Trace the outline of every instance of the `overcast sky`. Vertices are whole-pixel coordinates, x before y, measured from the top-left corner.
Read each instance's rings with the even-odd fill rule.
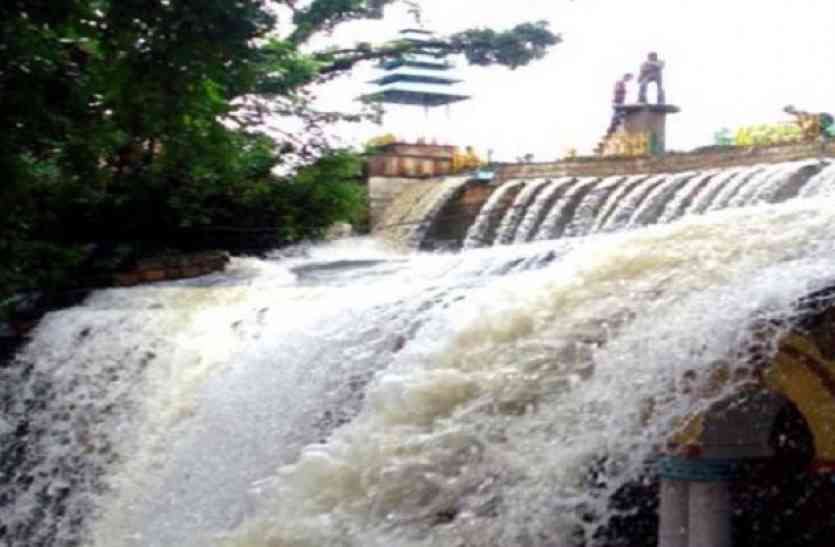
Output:
[[[554,160],[574,146],[581,153],[590,152],[608,124],[613,84],[624,71],[636,72],[647,52],[655,49],[666,62],[665,83],[668,102],[681,106],[683,112],[668,119],[668,148],[683,150],[711,143],[717,129],[788,119],[780,110],[787,104],[814,111],[835,111],[835,0],[421,0],[427,26],[441,34],[480,25],[506,29],[521,21],[548,20],[553,31],[563,34],[564,42],[553,48],[546,59],[516,70],[469,67],[460,59],[455,73],[466,80],[461,89],[474,95],[471,101],[431,112],[428,118],[420,108],[392,107],[383,126],[347,127],[339,131],[347,142],[360,143],[372,136],[388,132],[409,138],[421,134],[459,145],[474,145],[481,153],[494,149],[494,159],[510,160],[529,152],[539,161]],[[395,37],[400,28],[413,25],[404,9],[393,7],[383,21],[348,24],[330,41],[383,40]],[[320,90],[324,107],[351,108],[355,97],[372,89],[366,82],[378,75],[371,65]]]

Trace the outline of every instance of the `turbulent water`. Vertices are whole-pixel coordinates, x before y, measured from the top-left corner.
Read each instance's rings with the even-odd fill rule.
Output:
[[[199,279],[96,292],[81,306],[48,315],[12,365],[0,370],[0,449],[4,450],[0,489],[0,544],[13,546],[160,547],[267,547],[564,546],[594,539],[612,513],[608,500],[622,485],[644,479],[654,452],[679,418],[709,403],[688,398],[677,390],[685,375],[697,383],[713,365],[754,347],[769,352],[776,338],[751,335],[764,321],[791,322],[799,298],[835,283],[835,198],[825,195],[680,217],[662,211],[660,195],[686,210],[679,192],[696,192],[689,175],[661,189],[647,178],[626,180],[644,196],[658,195],[658,205],[637,199],[632,211],[676,221],[627,231],[470,250],[456,254],[396,254],[367,239],[294,250],[265,259],[235,258],[227,272]],[[557,195],[543,181],[516,202],[531,206],[542,199],[570,201],[579,215],[586,199],[603,205],[617,188],[610,179],[600,195],[591,194],[602,181]],[[602,226],[601,219],[569,220],[552,221],[552,227]],[[419,207],[431,214],[452,185]],[[709,190],[712,173],[700,176]]]

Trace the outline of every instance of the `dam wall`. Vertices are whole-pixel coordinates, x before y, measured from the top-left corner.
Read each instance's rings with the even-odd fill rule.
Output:
[[[719,209],[778,203],[792,198],[823,195],[835,190],[835,141],[750,148],[712,147],[686,153],[672,153],[657,157],[611,158],[578,158],[559,162],[492,165],[493,178],[489,180],[466,175],[413,179],[405,177],[372,177],[369,182],[374,233],[403,247],[436,250],[470,248],[590,235],[673,221],[688,215],[709,213]]]
[[[496,183],[516,178],[555,177],[562,176],[593,176],[602,177],[620,175],[674,173],[691,170],[702,170],[710,168],[725,168],[786,162],[819,157],[835,157],[835,141],[768,146],[748,148],[719,146],[702,148],[691,152],[672,152],[656,157],[648,156],[629,158],[613,158],[583,157],[561,161],[523,164],[515,163],[499,164],[496,173]]]

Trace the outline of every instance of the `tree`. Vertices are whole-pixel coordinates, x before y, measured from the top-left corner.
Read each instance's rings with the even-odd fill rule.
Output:
[[[350,48],[332,48],[306,53],[309,43],[314,37],[332,31],[341,24],[356,20],[382,17],[384,7],[399,0],[315,0],[304,5],[294,0],[274,2],[284,8],[292,18],[293,31],[283,38],[271,37],[262,49],[265,73],[275,76],[261,80],[247,108],[238,113],[238,120],[249,126],[264,124],[285,116],[302,117],[311,133],[337,120],[355,121],[376,118],[380,113],[374,110],[357,113],[319,112],[312,108],[308,92],[310,84],[320,84],[350,72],[357,64],[405,54],[418,49],[416,45],[406,40],[394,40],[381,44],[359,42]],[[544,57],[551,47],[561,42],[561,36],[550,31],[546,21],[519,24],[509,30],[499,31],[484,28],[466,30],[422,44],[418,47],[438,55],[463,55],[469,63],[481,66],[497,65],[515,69]],[[323,141],[305,142],[301,151],[303,156],[316,153]],[[414,13],[419,17],[419,2],[404,1]],[[290,147],[298,144],[292,136],[287,140]]]
[[[311,105],[311,86],[349,72],[359,63],[410,51],[415,44],[397,41],[379,45],[360,43],[351,48],[309,52],[310,39],[349,21],[378,16],[390,0],[235,0],[8,0],[0,6],[0,118],[8,131],[0,132],[0,204],[0,296],[20,287],[61,285],[67,272],[85,257],[85,244],[106,239],[156,247],[178,246],[197,228],[271,229],[277,243],[317,235],[334,220],[356,217],[362,206],[359,162],[350,153],[330,148],[326,127],[337,120],[361,120],[374,112],[318,112]],[[476,28],[436,40],[430,46],[440,53],[461,54],[474,64],[519,67],[542,57],[560,39],[541,22],[520,25],[505,32]],[[305,131],[266,136],[260,131],[267,120],[276,126],[289,116],[303,120]],[[276,176],[276,168],[293,161],[307,167]]]

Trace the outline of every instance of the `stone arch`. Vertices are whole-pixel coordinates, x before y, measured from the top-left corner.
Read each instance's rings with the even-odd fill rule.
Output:
[[[702,431],[700,437],[701,456],[705,458],[744,460],[775,459],[806,464],[810,463],[815,453],[815,442],[807,421],[794,402],[782,393],[760,388],[749,388],[713,405],[702,419]]]

